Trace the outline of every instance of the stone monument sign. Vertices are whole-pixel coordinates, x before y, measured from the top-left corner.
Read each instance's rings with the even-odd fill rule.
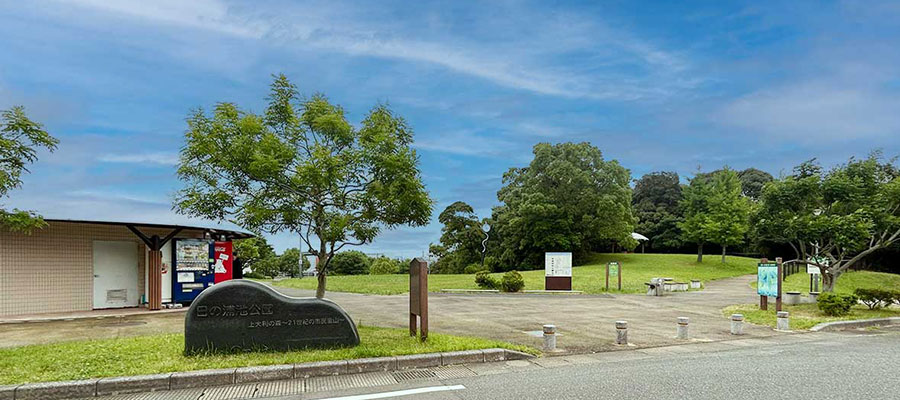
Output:
[[[233,280],[218,284],[202,292],[192,303],[185,320],[185,353],[190,354],[200,352],[229,352],[263,350],[288,350],[312,347],[354,346],[359,345],[359,336],[355,325],[346,312],[336,304],[328,300],[312,298],[296,298],[285,296],[258,282],[242,280]]]

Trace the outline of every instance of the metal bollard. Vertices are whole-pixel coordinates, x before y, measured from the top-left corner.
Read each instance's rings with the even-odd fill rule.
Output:
[[[616,344],[623,345],[628,345],[627,328],[627,321],[616,321],[615,324],[617,336],[616,339]]]
[[[678,317],[677,322],[677,332],[676,339],[689,339],[689,330],[688,326],[689,322],[689,317]]]
[[[543,336],[544,344],[543,342],[544,351],[547,352],[554,351],[556,348],[556,325],[543,325]]]
[[[789,322],[789,313],[785,311],[780,311],[776,313],[776,330],[783,331],[790,331]]]
[[[731,314],[731,335],[743,335],[743,324],[744,316],[741,314]]]

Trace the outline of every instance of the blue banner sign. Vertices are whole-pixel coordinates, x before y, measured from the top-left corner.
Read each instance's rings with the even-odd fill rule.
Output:
[[[757,285],[759,296],[767,296],[778,297],[778,267],[776,263],[758,263],[758,280]]]

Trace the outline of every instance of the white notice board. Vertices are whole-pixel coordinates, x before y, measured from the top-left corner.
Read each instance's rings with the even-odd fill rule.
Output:
[[[572,277],[572,252],[545,252],[545,277]]]

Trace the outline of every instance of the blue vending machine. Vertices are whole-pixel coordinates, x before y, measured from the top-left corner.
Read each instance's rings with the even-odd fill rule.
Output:
[[[173,301],[177,303],[190,303],[205,289],[213,285],[215,276],[214,271],[214,241],[205,239],[175,239],[173,249],[173,266],[174,272],[173,281]]]

